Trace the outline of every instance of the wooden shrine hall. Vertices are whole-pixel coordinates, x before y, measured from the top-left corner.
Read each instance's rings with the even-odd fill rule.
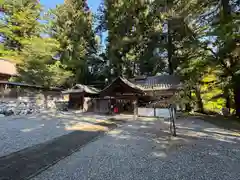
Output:
[[[118,110],[117,113],[126,113],[133,114],[134,112],[137,116],[138,106],[145,106],[151,107],[151,105],[155,107],[158,106],[167,106],[169,103],[169,99],[179,90],[180,86],[180,80],[176,76],[170,75],[159,75],[161,76],[143,77],[138,77],[133,79],[127,80],[126,78],[120,77],[117,78],[110,84],[101,91],[99,93],[99,97],[94,99],[93,103],[95,112],[106,113],[111,112],[116,106]]]
[[[137,87],[137,86],[126,79],[122,77],[118,77],[109,85],[100,92],[99,101],[96,101],[96,103],[100,103],[97,107],[103,108],[108,111],[111,112],[115,108],[117,108],[117,112],[114,113],[124,113],[128,114],[128,113],[132,114],[135,112],[136,114],[136,112],[138,97],[143,96],[145,93],[141,88]],[[103,110],[99,109],[99,113]],[[108,102],[107,104],[106,106],[106,102]]]

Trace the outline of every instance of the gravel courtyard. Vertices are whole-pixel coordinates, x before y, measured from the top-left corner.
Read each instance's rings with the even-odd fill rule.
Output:
[[[85,180],[89,179],[94,180],[134,180],[147,179],[152,180],[156,179],[197,180],[216,180],[237,180],[240,176],[240,134],[218,128],[212,125],[196,119],[186,119],[178,120],[177,126],[178,138],[169,137],[167,131],[167,124],[159,120],[147,119],[142,119],[138,121],[127,123],[122,127],[109,132],[107,135],[85,146],[79,151],[60,161],[56,164],[38,175],[31,180]]]
[[[84,114],[84,115],[80,113],[76,114],[72,113],[56,113],[58,114],[50,113],[45,113],[43,114],[39,114],[30,116],[20,117],[12,117],[0,118],[0,157],[1,157],[28,147],[51,140],[58,137],[68,134],[76,130],[87,129],[94,127],[95,128],[103,128],[105,127],[93,125],[98,121],[106,120],[108,117],[94,115],[88,114],[90,115]]]

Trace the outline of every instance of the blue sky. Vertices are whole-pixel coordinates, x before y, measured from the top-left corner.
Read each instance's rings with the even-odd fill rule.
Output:
[[[63,3],[64,0],[40,0],[41,4],[44,5],[45,8],[47,9],[51,8],[55,8],[57,4],[59,4]],[[98,7],[100,4],[101,0],[87,0],[89,6],[93,12],[96,12],[98,8]]]
[[[50,8],[54,8],[57,6],[55,5],[61,4],[65,1],[63,0],[40,0],[40,3],[44,6],[46,10]],[[88,4],[88,5],[93,13],[96,13],[99,6],[102,0],[87,0]],[[103,36],[103,40],[102,45],[105,46],[105,41],[107,34],[108,33],[104,33],[102,34]]]

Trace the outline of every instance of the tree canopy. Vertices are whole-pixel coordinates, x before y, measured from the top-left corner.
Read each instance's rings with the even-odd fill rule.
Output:
[[[240,95],[239,26],[239,2],[235,0],[126,0],[103,0],[97,13],[91,12],[86,0],[66,0],[55,8],[45,12],[40,2],[33,0],[1,0],[0,5],[1,16],[0,21],[0,57],[12,59],[18,63],[19,75],[19,81],[27,82],[47,86],[70,86],[75,83],[92,84],[103,86],[114,77],[121,75],[130,78],[136,76],[146,75],[153,76],[159,74],[175,74],[181,77],[185,89],[180,95],[188,110],[192,108],[202,112],[208,110],[218,110],[222,107],[226,107],[230,111],[234,111],[240,116]],[[105,50],[100,46],[102,34],[107,34],[105,41]]]

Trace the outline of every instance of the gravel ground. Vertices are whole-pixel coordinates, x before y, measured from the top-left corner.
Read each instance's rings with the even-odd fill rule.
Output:
[[[240,179],[240,139],[239,134],[217,128],[214,126],[199,120],[186,120],[182,120],[177,122],[178,132],[178,138],[169,137],[166,131],[166,124],[159,121],[145,121],[132,122],[121,128],[111,131],[105,136],[85,146],[78,152],[59,162],[47,170],[36,176],[33,180],[80,180],[85,180],[89,179],[94,180],[152,180],[156,179],[197,180],[203,179],[206,180],[235,180]]]
[[[0,118],[0,157],[4,156],[22,149],[27,147],[41,143],[66,134],[70,133],[79,128],[96,122],[96,119],[106,119],[107,117],[100,116],[88,114],[87,115],[70,113],[60,114],[62,113],[55,114],[51,113],[47,114],[40,114],[33,116],[20,117],[16,118],[17,117],[12,117]]]
[[[45,118],[46,119],[39,118],[39,117],[31,119],[28,117],[24,118],[22,118],[13,120],[9,119],[0,119],[0,156],[3,156],[19,150],[33,145],[38,144],[57,137],[71,132],[72,131],[65,130],[64,126],[61,121],[62,120],[53,118],[49,119]]]

